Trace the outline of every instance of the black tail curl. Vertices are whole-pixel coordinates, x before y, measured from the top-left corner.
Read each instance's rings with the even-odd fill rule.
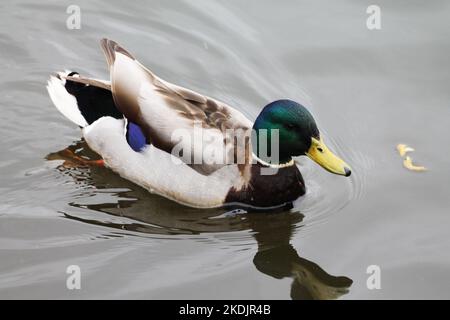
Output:
[[[90,125],[95,121],[104,116],[110,116],[119,119],[123,118],[123,114],[116,109],[111,91],[101,88],[76,82],[70,80],[66,80],[65,87],[68,93],[69,93],[75,97],[77,101],[78,107],[83,116]],[[76,72],[72,72],[67,75],[70,76],[74,76],[79,74]]]

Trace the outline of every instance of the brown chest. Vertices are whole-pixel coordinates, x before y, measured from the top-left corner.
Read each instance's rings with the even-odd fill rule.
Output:
[[[264,167],[260,164],[254,164],[251,169],[251,178],[248,187],[238,191],[233,188],[229,191],[225,201],[226,204],[234,203],[257,207],[274,207],[281,206],[294,201],[299,197],[305,194],[305,186],[303,178],[298,168],[294,165],[278,169],[275,174],[269,175],[260,170]]]

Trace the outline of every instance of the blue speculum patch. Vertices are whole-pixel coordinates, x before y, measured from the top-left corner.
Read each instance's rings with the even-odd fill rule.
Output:
[[[138,125],[131,122],[128,122],[126,135],[127,141],[130,146],[134,151],[138,152],[142,150],[146,145],[146,139],[141,129]]]

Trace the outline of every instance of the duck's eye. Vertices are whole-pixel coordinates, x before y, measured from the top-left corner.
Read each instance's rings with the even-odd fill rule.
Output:
[[[323,153],[323,149],[320,147],[318,147],[317,150],[322,153]]]
[[[295,127],[295,125],[291,123],[288,123],[287,126],[289,129],[294,129]]]

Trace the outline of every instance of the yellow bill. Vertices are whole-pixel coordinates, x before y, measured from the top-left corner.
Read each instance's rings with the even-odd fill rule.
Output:
[[[320,137],[320,141],[312,137],[312,142],[310,147],[306,155],[318,164],[328,171],[335,174],[342,175],[347,177],[351,175],[351,170],[350,166],[328,149]]]

